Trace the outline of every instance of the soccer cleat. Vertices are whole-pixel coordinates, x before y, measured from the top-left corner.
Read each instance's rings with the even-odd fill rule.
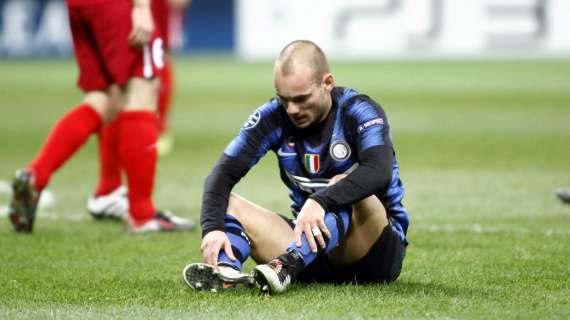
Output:
[[[291,270],[294,266],[287,264],[282,258],[277,258],[265,264],[257,265],[254,270],[254,277],[257,284],[263,293],[276,294],[285,292],[291,284]]]
[[[139,223],[129,219],[129,230],[135,233],[157,232],[172,231],[187,231],[195,229],[195,223],[188,219],[176,216],[169,212],[163,211],[157,211],[153,217],[149,220],[145,222]]]
[[[570,188],[560,188],[556,190],[556,194],[557,196],[563,203],[570,204]]]
[[[182,275],[186,283],[194,290],[202,290],[216,292],[220,292],[234,289],[242,287],[251,288],[255,286],[255,282],[252,275],[243,273],[230,267],[218,266],[218,267],[202,263],[190,263],[184,269]]]
[[[87,206],[88,211],[93,218],[98,219],[104,219],[123,220],[128,217],[128,206],[127,189],[125,186],[121,186],[107,195],[95,196],[88,197]]]
[[[33,229],[33,225],[36,211],[41,192],[37,190],[33,185],[34,178],[31,172],[24,170],[20,170],[16,172],[12,186],[13,192],[9,210],[9,218],[16,232],[27,233],[31,233]]]

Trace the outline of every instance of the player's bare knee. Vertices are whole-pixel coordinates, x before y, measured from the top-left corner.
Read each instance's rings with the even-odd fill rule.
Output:
[[[96,111],[103,119],[106,122],[110,121],[113,117],[112,107],[111,104],[111,100],[107,92],[103,91],[91,91],[86,93],[82,102],[88,105]]]
[[[353,205],[353,215],[355,219],[362,222],[367,220],[370,218],[375,218],[379,221],[384,225],[388,224],[386,211],[384,206],[378,198],[374,194],[358,202]]]
[[[241,216],[241,212],[243,212],[244,206],[245,204],[243,199],[237,195],[233,193],[231,193],[229,198],[228,200],[228,204],[226,212],[230,214],[240,221],[242,220]]]
[[[158,82],[154,79],[133,78],[132,77],[124,88],[126,102],[124,110],[129,111],[154,111],[156,110],[158,91]]]

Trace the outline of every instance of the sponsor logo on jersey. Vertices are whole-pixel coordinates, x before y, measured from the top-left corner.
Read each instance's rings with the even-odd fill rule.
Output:
[[[260,119],[261,119],[261,115],[259,111],[256,111],[250,115],[247,120],[243,125],[243,129],[250,129],[254,127],[258,124]]]
[[[384,125],[384,120],[381,118],[376,118],[371,120],[370,120],[358,126],[357,130],[358,132],[359,133],[368,128],[374,125]]]
[[[306,154],[305,153],[304,158],[305,167],[309,173],[313,174],[317,174],[320,168],[320,155],[318,154]]]
[[[329,151],[332,158],[337,161],[342,161],[346,160],[350,157],[351,153],[351,149],[347,142],[345,141],[339,140],[332,143]]]

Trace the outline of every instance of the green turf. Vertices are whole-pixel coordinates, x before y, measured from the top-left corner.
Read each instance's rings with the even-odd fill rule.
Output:
[[[179,274],[186,263],[199,260],[199,232],[183,234],[127,235],[122,224],[91,221],[83,208],[87,196],[94,188],[97,173],[96,148],[94,138],[54,176],[49,187],[57,202],[40,211],[33,236],[14,234],[5,216],[0,216],[0,319],[29,318],[212,318],[216,319],[287,318],[501,318],[570,318],[570,206],[559,203],[553,195],[554,188],[570,184],[570,61],[405,62],[385,63],[332,63],[338,84],[353,87],[376,98],[387,110],[407,195],[405,199],[412,220],[409,232],[410,244],[401,277],[392,285],[341,286],[321,285],[305,286],[295,285],[285,295],[269,297],[243,290],[223,295],[191,292]],[[177,58],[177,84],[173,123],[176,138],[175,153],[160,159],[155,195],[158,206],[198,220],[203,180],[223,149],[252,110],[273,95],[271,63],[250,64],[223,58],[181,58]],[[0,180],[9,181],[13,172],[32,158],[53,122],[81,98],[75,84],[76,67],[72,61],[2,61],[0,67]],[[286,191],[278,179],[275,156],[269,155],[236,188],[241,195],[274,210],[286,213],[289,205]],[[0,207],[5,207],[10,197],[0,187]]]

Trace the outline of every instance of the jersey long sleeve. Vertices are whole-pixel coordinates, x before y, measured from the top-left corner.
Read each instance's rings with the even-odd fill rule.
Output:
[[[224,153],[206,179],[204,186],[204,191],[202,201],[201,223],[203,236],[212,231],[217,230],[225,230],[224,225],[224,214],[227,208],[230,194],[232,189],[239,181],[242,177],[246,175],[250,167],[247,163],[240,159],[235,157],[231,157]]]
[[[228,205],[231,190],[269,150],[275,148],[275,144],[279,141],[281,130],[278,124],[280,116],[279,106],[275,100],[271,100],[252,113],[246,121],[238,134],[225,149],[223,154],[205,181],[201,212],[202,237],[212,230],[224,230],[224,218]]]

